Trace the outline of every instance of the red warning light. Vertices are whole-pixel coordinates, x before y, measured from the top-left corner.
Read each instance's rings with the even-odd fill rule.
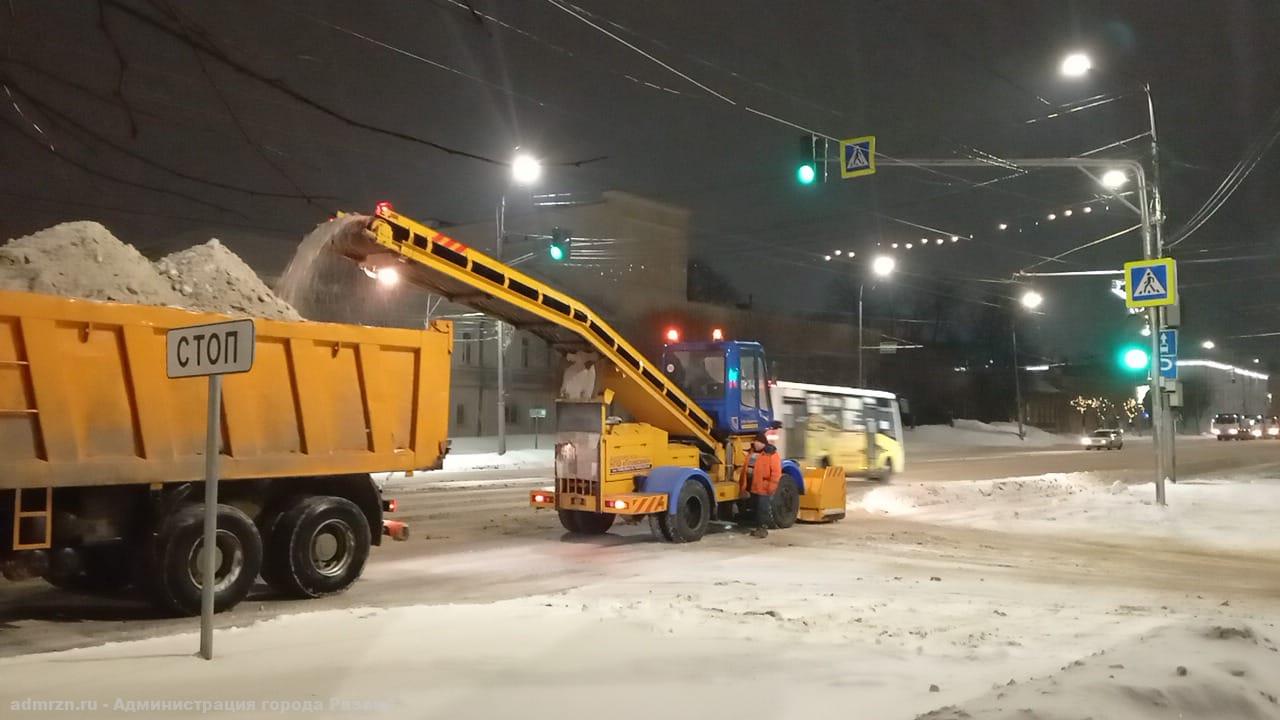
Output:
[[[724,338],[724,334],[721,328],[714,328],[712,331],[712,337],[713,341],[722,341]]]
[[[391,213],[393,210],[392,203],[385,201],[376,203],[375,208],[375,214],[380,215],[385,215]]]
[[[678,342],[680,335],[678,329],[674,328],[669,328],[666,333],[666,341],[673,343]]]

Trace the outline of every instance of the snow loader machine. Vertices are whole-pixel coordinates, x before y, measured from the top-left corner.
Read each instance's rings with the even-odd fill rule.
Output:
[[[656,538],[675,544],[700,540],[714,520],[743,520],[750,497],[739,481],[748,446],[758,431],[775,432],[780,428],[770,404],[768,365],[763,348],[755,342],[725,341],[667,344],[661,364],[648,360],[600,316],[578,300],[441,233],[395,212],[388,203],[380,203],[369,220],[335,240],[334,249],[358,263],[373,276],[393,267],[402,280],[539,336],[566,358],[566,370],[556,408],[555,487],[530,492],[531,506],[556,510],[563,527],[572,534],[603,534],[617,521],[637,523],[647,520]],[[841,467],[807,468],[788,460],[773,500],[772,526],[787,527],[798,521],[829,522],[845,516],[845,473]]]

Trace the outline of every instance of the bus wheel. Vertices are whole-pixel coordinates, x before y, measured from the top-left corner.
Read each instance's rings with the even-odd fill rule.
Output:
[[[772,498],[772,525],[777,528],[790,528],[796,521],[798,515],[800,496],[795,480],[789,475],[783,474]]]

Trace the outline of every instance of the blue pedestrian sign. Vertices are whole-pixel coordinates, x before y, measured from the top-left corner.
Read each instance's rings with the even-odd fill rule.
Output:
[[[842,179],[858,177],[875,173],[875,136],[865,136],[840,141],[841,175]]]
[[[1160,258],[1124,263],[1124,275],[1127,307],[1134,308],[1173,305],[1177,303],[1176,265],[1172,258]]]
[[[1177,379],[1177,360],[1178,338],[1176,329],[1168,329],[1159,331],[1159,373],[1162,378]]]

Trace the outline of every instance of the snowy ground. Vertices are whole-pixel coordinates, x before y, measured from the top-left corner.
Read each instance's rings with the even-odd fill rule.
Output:
[[[1019,438],[1016,423],[987,423],[966,419],[956,419],[953,425],[925,425],[906,431],[905,438],[908,452],[938,448],[951,449],[969,447],[1044,447],[1077,443],[1077,438],[1056,435],[1031,426],[1025,426],[1026,439]]]
[[[535,567],[550,576],[589,569],[592,580],[558,592],[487,603],[336,610],[290,616],[218,633],[215,662],[193,659],[196,637],[190,634],[0,660],[0,705],[14,717],[93,717],[93,711],[32,711],[34,700],[80,700],[96,703],[100,715],[158,700],[238,703],[238,717],[322,716],[496,718],[655,717],[813,718],[1198,717],[1278,718],[1280,577],[1274,521],[1280,489],[1264,481],[1172,486],[1169,511],[1150,506],[1147,486],[1112,490],[1107,476],[1053,476],[992,482],[881,488],[869,493],[842,524],[798,527],[760,540],[721,532],[696,545],[664,546],[629,528],[586,543],[569,538],[487,548],[402,567],[423,585],[473,573]],[[171,707],[133,715],[168,718],[201,713]]]

